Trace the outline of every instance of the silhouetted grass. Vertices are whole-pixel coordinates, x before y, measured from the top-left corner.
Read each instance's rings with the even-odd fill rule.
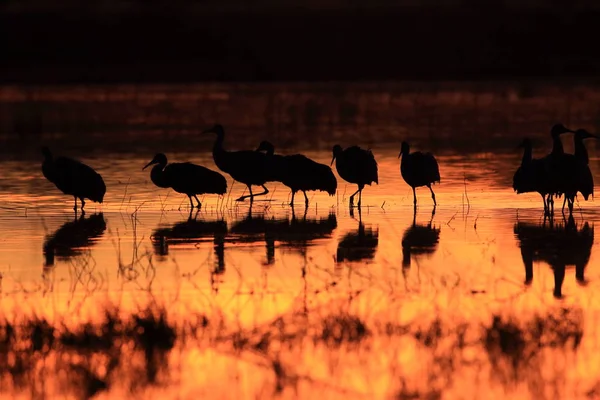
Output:
[[[441,398],[465,368],[474,368],[473,354],[477,354],[481,369],[486,358],[495,380],[507,385],[540,376],[540,353],[545,351],[578,352],[584,333],[582,311],[563,308],[528,318],[494,315],[482,327],[479,323],[435,317],[428,321],[413,321],[401,324],[390,320],[381,324],[361,315],[331,308],[322,315],[316,310],[312,313],[292,312],[251,328],[243,328],[238,323],[225,321],[218,310],[210,316],[200,313],[188,313],[185,318],[174,321],[165,307],[154,304],[141,308],[132,314],[126,314],[117,306],[108,304],[98,318],[75,325],[67,324],[67,315],[53,320],[35,315],[19,317],[16,321],[0,320],[0,381],[4,393],[27,393],[40,398],[53,393],[88,398],[120,386],[132,393],[141,393],[152,386],[176,384],[170,377],[172,370],[177,368],[171,356],[174,349],[212,349],[241,360],[249,358],[263,370],[272,372],[272,393],[279,394],[304,382],[314,385],[330,385],[302,372],[293,354],[302,354],[307,344],[324,349],[331,355],[367,351],[390,357],[388,373],[397,374],[393,354],[412,349],[422,355],[421,363],[426,366],[417,382],[401,373],[393,376],[397,384],[392,396],[398,399]],[[59,389],[51,389],[39,383],[39,379],[54,378]],[[413,343],[407,347],[397,347],[396,343]],[[345,388],[329,387],[339,392]]]

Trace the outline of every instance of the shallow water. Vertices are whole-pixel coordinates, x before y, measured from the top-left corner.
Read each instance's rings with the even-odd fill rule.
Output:
[[[330,315],[354,315],[369,326],[372,340],[338,345],[280,340],[279,348],[259,355],[235,346],[181,344],[182,351],[171,357],[171,379],[146,393],[156,398],[165,393],[186,398],[211,392],[217,397],[270,397],[274,392],[289,397],[309,397],[323,390],[326,396],[381,397],[438,394],[450,397],[475,398],[490,390],[496,396],[537,397],[549,383],[563,396],[578,397],[596,389],[598,362],[592,354],[596,349],[597,291],[600,274],[594,226],[600,219],[600,210],[594,200],[578,202],[573,220],[544,221],[539,194],[516,195],[511,188],[512,175],[521,161],[519,150],[465,151],[448,146],[436,152],[443,182],[434,187],[438,203],[435,215],[427,188],[417,188],[419,207],[413,215],[412,192],[400,177],[398,151],[394,146],[351,140],[366,147],[370,143],[379,165],[379,184],[364,189],[362,210],[348,208],[348,197],[356,189],[339,178],[337,196],[312,192],[306,211],[300,195],[294,208],[288,207],[289,191],[280,184],[269,183],[270,194],[252,204],[234,201],[245,189],[227,177],[230,191],[225,197],[203,196],[203,211],[190,213],[187,197],[154,186],[143,167],[165,141],[154,138],[134,147],[141,134],[123,135],[123,143],[112,151],[75,138],[73,143],[43,132],[30,141],[7,137],[0,181],[0,253],[1,293],[6,318],[17,318],[26,311],[62,319],[68,324],[93,316],[107,303],[130,309],[149,303],[164,305],[179,323],[202,313],[214,319],[215,315],[244,332],[256,332],[300,314],[312,321]],[[523,376],[498,384],[491,376],[498,363],[483,348],[466,348],[461,354],[462,365],[452,365],[445,382],[425,382],[443,366],[439,347],[421,346],[411,338],[381,333],[378,327],[407,323],[426,326],[439,318],[450,339],[462,323],[489,327],[493,315],[507,315],[524,324],[535,312],[544,315],[564,309],[583,314],[585,338],[575,353],[551,346],[534,371],[512,371]],[[72,199],[62,194],[40,174],[41,158],[30,148],[39,141],[58,145],[61,154],[75,156],[101,172],[108,188],[104,204],[87,203],[85,216],[73,215]],[[210,138],[194,138],[193,147],[173,143],[167,155],[173,161],[191,161],[214,169]],[[324,150],[300,150],[317,161],[329,164],[331,152]],[[559,379],[554,360],[563,358],[572,375]],[[248,128],[244,143],[259,142],[262,132]],[[597,176],[600,165],[593,146],[589,146],[592,172]],[[103,395],[114,396],[134,389],[117,386]],[[251,370],[265,362],[272,366],[252,376]],[[286,375],[277,372],[273,359],[286,365]],[[226,148],[241,148],[239,140],[226,140]],[[303,148],[287,145],[280,152],[288,154]],[[460,383],[467,377],[477,377],[474,384]],[[106,141],[118,142],[114,135],[106,134]],[[295,320],[293,327],[305,326]]]

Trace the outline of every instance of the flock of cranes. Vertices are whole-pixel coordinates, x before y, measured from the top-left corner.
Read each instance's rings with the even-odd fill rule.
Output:
[[[212,151],[214,161],[217,167],[235,180],[247,186],[249,194],[240,196],[237,201],[250,200],[269,193],[266,182],[280,182],[291,190],[291,207],[298,191],[303,191],[306,208],[309,203],[306,191],[323,191],[333,196],[337,189],[337,181],[329,165],[318,163],[301,154],[287,155],[275,154],[274,146],[265,140],[254,150],[229,151],[224,148],[225,130],[218,124],[202,132],[216,136]],[[593,177],[588,165],[589,160],[583,139],[599,137],[581,129],[574,131],[556,123],[551,130],[553,145],[551,153],[540,159],[532,159],[532,145],[530,139],[524,139],[520,146],[524,149],[522,161],[513,178],[513,188],[517,193],[536,192],[542,196],[545,215],[554,215],[554,197],[564,197],[562,210],[567,204],[571,214],[577,193],[581,193],[586,201],[593,192]],[[152,182],[160,188],[170,188],[189,197],[190,209],[202,207],[197,195],[208,194],[224,195],[227,191],[227,181],[223,175],[205,167],[187,162],[169,164],[165,155],[159,152],[143,169],[153,165],[150,175]],[[78,161],[64,157],[54,157],[48,148],[44,147],[42,151],[44,158],[42,169],[44,176],[65,194],[73,196],[75,201],[74,210],[77,210],[77,198],[81,203],[83,212],[86,199],[102,203],[106,192],[106,186],[101,176],[90,167]],[[354,206],[354,198],[358,194],[358,207],[361,206],[363,188],[379,181],[377,163],[372,152],[353,145],[345,149],[338,145],[334,145],[331,166],[335,162],[339,177],[358,186],[349,199],[350,208]],[[441,181],[438,163],[431,153],[411,152],[408,142],[402,142],[398,158],[402,157],[399,169],[404,180],[413,190],[414,207],[417,207],[416,187],[429,187],[435,210],[437,203],[432,185]],[[574,133],[575,154],[565,154],[560,137],[566,133]],[[263,192],[253,193],[252,186],[262,186]]]
[[[517,193],[536,192],[542,196],[545,215],[552,216],[554,212],[554,198],[564,196],[562,210],[564,214],[564,205],[568,205],[569,213],[572,214],[574,201],[578,191],[587,200],[593,193],[593,178],[589,166],[589,158],[583,140],[587,138],[599,138],[583,129],[573,130],[567,128],[561,124],[555,124],[551,130],[553,145],[551,152],[543,158],[537,159],[532,159],[532,145],[529,139],[524,139],[520,146],[524,149],[522,161],[513,178],[513,188]],[[573,133],[575,154],[568,154],[564,152],[560,136],[566,133]]]

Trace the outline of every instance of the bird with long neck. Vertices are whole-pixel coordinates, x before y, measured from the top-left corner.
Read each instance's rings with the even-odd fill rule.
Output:
[[[250,194],[239,197],[236,201],[242,201],[249,197],[252,203],[254,197],[264,195],[270,192],[264,185],[267,181],[266,155],[262,153],[249,150],[235,151],[228,151],[224,149],[223,145],[225,134],[224,129],[222,125],[217,124],[212,127],[203,131],[203,134],[213,133],[217,136],[213,146],[213,158],[215,163],[219,169],[231,175],[233,179],[246,185]],[[252,185],[262,186],[263,192],[256,194],[252,194]]]
[[[190,203],[190,209],[195,208],[191,197],[195,197],[197,208],[201,209],[201,204],[197,196],[199,194],[215,194],[222,195],[226,193],[227,187],[226,179],[219,173],[211,170],[200,165],[196,165],[188,162],[168,164],[167,157],[162,153],[158,153],[154,157],[143,169],[153,165],[150,175],[152,182],[157,186],[163,188],[171,188],[176,192],[184,194],[188,196]]]
[[[576,182],[576,187],[565,194],[565,198],[563,202],[563,210],[566,202],[568,202],[569,211],[572,213],[575,196],[579,190],[587,201],[590,194],[593,194],[593,177],[589,168],[589,157],[588,152],[583,141],[584,139],[593,138],[598,139],[598,136],[590,133],[584,129],[579,129],[574,132],[574,160],[568,159],[570,162],[569,174],[572,180]]]
[[[412,188],[413,194],[413,203],[415,210],[417,206],[416,187],[426,186],[430,190],[434,205],[434,213],[437,203],[434,192],[431,185],[441,181],[438,164],[434,156],[430,153],[423,153],[419,151],[411,153],[409,143],[404,140],[401,145],[401,150],[397,158],[402,157],[400,168],[401,174],[406,183]]]
[[[554,201],[553,196],[560,195],[561,192],[559,186],[561,186],[562,166],[564,153],[564,149],[560,137],[562,134],[569,133],[573,133],[572,129],[566,128],[562,123],[558,123],[553,125],[550,132],[553,142],[553,146],[550,154],[544,158],[551,176],[555,177],[553,186],[547,195],[547,200],[544,202],[548,204],[548,208],[553,214],[554,210]]]
[[[541,160],[533,159],[532,152],[532,144],[530,139],[525,138],[518,147],[523,149],[523,155],[521,164],[513,176],[513,189],[518,193],[537,192],[542,196],[544,207],[544,214],[548,216],[550,212],[546,197],[548,193],[547,184],[547,175],[544,164]]]
[[[156,186],[163,188],[169,188],[172,186],[167,182],[167,178],[164,170],[167,165],[167,158],[164,154],[160,153],[155,155],[155,156],[149,163],[145,165],[142,169],[143,170],[150,166],[154,164],[150,174],[151,180]]]

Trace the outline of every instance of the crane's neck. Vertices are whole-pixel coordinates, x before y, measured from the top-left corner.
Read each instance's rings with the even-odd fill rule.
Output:
[[[151,179],[154,184],[159,187],[165,188],[169,188],[171,186],[166,182],[166,178],[164,172],[164,168],[167,166],[164,164],[157,164],[152,168],[151,173]]]
[[[574,154],[577,159],[583,162],[587,165],[589,162],[589,158],[587,150],[583,142],[582,138],[575,137],[574,142],[575,153]]]
[[[552,154],[564,154],[564,149],[559,135],[554,135],[553,138],[553,145]]]
[[[213,146],[213,158],[217,166],[223,171],[222,165],[223,167],[224,159],[228,153],[223,147],[224,137],[224,133],[219,132]]]
[[[529,164],[532,160],[532,146],[528,144],[524,146],[524,152],[521,165],[524,166]]]

